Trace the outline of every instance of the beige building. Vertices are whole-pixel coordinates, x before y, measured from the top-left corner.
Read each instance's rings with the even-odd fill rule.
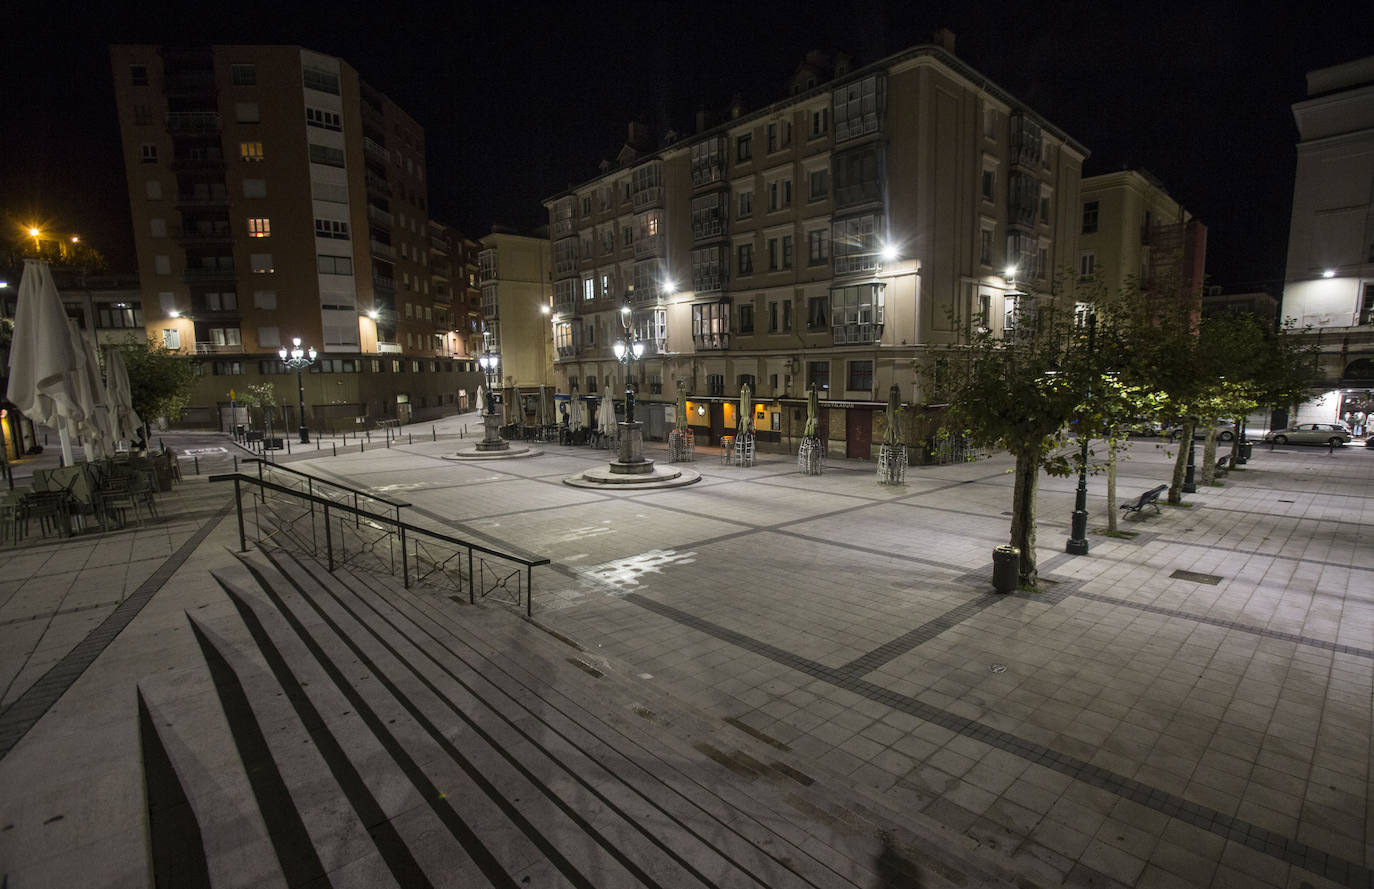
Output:
[[[321,427],[357,427],[385,418],[431,416],[454,409],[467,359],[452,334],[452,306],[434,293],[430,266],[433,244],[427,213],[424,132],[406,112],[364,81],[342,60],[293,46],[138,46],[112,46],[111,55],[148,338],[204,358],[205,371],[186,421],[216,426],[230,390],[272,381],[294,427],[295,385],[274,356],[296,337],[321,353],[306,386],[308,423]]]
[[[1365,428],[1374,409],[1374,55],[1312,72],[1307,75],[1308,97],[1292,106],[1299,137],[1290,234],[1281,314],[1308,328],[1319,346],[1324,381],[1316,401],[1300,406],[1293,422],[1352,422],[1358,417]]]
[[[846,58],[810,54],[778,102],[715,125],[700,120],[697,134],[653,145],[636,125],[615,163],[588,182],[547,199],[553,262],[555,371],[560,391],[601,392],[609,378],[619,393],[630,369],[615,360],[611,347],[628,332],[646,344],[645,359],[633,369],[649,437],[659,436],[671,421],[677,383],[691,395],[690,422],[712,444],[733,430],[741,383],[750,382],[758,402],[754,419],[761,448],[793,448],[801,433],[807,387],[814,383],[822,393],[822,426],[833,453],[866,459],[890,385],[897,384],[906,403],[928,402],[922,365],[945,349],[964,342],[979,322],[999,327],[1015,292],[1048,292],[1052,271],[1072,261],[1076,248],[1083,147],[953,54],[953,36],[944,32],[938,45],[921,45],[856,70]]]
[[[1182,300],[1195,320],[1200,316],[1205,279],[1206,227],[1173,198],[1154,176],[1143,170],[1125,170],[1082,179],[1080,229],[1073,271],[1080,280],[1093,280],[1113,294],[1130,284],[1154,299]]]
[[[533,425],[539,417],[539,393],[541,385],[547,388],[543,410],[547,421],[553,414],[553,357],[550,312],[552,297],[549,242],[546,238],[520,235],[498,229],[481,239],[478,260],[477,282],[481,293],[481,338],[476,354],[486,351],[499,355],[499,387],[504,393],[507,421]],[[514,388],[520,389],[524,418],[513,401]]]

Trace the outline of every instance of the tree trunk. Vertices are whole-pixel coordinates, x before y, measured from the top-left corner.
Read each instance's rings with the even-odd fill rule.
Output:
[[[1116,481],[1117,471],[1117,456],[1118,442],[1114,438],[1108,440],[1107,487],[1106,495],[1107,503],[1107,531],[1112,532],[1118,531],[1117,524]]]
[[[1010,544],[1020,549],[1019,586],[1025,589],[1033,589],[1037,579],[1035,551],[1035,500],[1040,460],[1039,447],[1017,454],[1014,479],[1014,492]]]
[[[1233,428],[1233,435],[1231,445],[1231,456],[1229,465],[1233,467],[1237,465],[1237,461],[1240,455],[1241,439],[1242,430],[1246,419],[1242,417],[1235,421]]]
[[[1216,450],[1216,424],[1212,423],[1205,437],[1202,472],[1202,483],[1209,486],[1213,484],[1215,476]]]
[[[1171,483],[1167,496],[1167,502],[1176,505],[1181,503],[1182,487],[1185,479],[1188,451],[1192,444],[1192,438],[1196,421],[1190,418],[1185,420],[1181,428],[1181,434],[1179,440],[1179,451],[1176,457]]]

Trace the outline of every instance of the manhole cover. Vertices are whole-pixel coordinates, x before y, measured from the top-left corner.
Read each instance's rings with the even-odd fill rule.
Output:
[[[1005,664],[995,663],[990,666],[990,671],[993,673],[1001,673],[1005,672],[1007,668]]]
[[[1170,578],[1182,579],[1190,581],[1212,585],[1217,585],[1222,578],[1216,575],[1187,571],[1179,569],[1171,573]]]

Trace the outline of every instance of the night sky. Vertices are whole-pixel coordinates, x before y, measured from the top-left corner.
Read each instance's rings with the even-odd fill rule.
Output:
[[[1374,3],[1077,3],[867,2],[827,5],[800,3],[488,3],[476,8],[401,2],[306,4],[243,1],[176,9],[151,4],[99,4],[139,11],[125,14],[60,3],[11,3],[2,18],[6,49],[0,56],[0,209],[8,226],[34,220],[75,232],[107,254],[115,271],[134,268],[108,52],[109,43],[292,43],[340,57],[410,112],[427,131],[430,215],[478,238],[497,223],[527,232],[547,221],[540,199],[596,174],[599,161],[619,151],[630,119],[690,135],[698,108],[723,109],[738,92],[750,109],[783,97],[785,82],[808,49],[843,50],[863,63],[921,42],[942,26],[956,32],[958,55],[1092,150],[1084,174],[1143,166],[1209,227],[1208,274],[1230,291],[1266,283],[1277,291],[1283,277],[1297,135],[1289,106],[1305,96],[1305,72],[1374,53]]]

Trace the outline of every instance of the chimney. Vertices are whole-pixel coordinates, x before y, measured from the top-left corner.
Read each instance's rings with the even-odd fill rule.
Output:
[[[650,138],[648,128],[645,124],[639,122],[631,121],[628,126],[628,135],[627,144],[638,150],[645,150],[649,145]]]
[[[710,118],[705,106],[700,106],[696,113],[696,133],[704,132],[710,125]]]
[[[952,30],[942,27],[935,32],[932,39],[934,44],[944,49],[952,55],[955,55],[955,34]]]

